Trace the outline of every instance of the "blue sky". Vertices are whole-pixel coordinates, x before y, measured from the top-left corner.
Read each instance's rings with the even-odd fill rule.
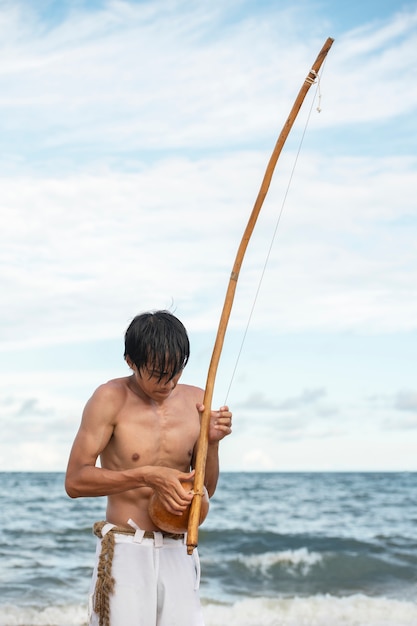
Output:
[[[311,88],[282,154],[243,265],[217,378],[214,405],[228,401],[234,412],[234,433],[222,446],[223,470],[417,470],[417,392],[415,358],[417,351],[417,123],[417,2],[267,2],[235,0],[208,3],[160,0],[138,2],[38,1],[0,0],[0,206],[0,289],[4,300],[0,313],[0,470],[63,470],[85,401],[102,381],[129,373],[123,361],[123,331],[136,312],[169,307],[182,319],[189,331],[193,353],[182,380],[203,387],[233,260],[274,145],[303,81],[328,35],[335,39],[317,86]]]

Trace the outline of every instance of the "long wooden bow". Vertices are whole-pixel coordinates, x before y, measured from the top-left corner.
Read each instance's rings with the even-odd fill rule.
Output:
[[[322,64],[334,40],[328,37],[316,59],[301,88],[280,134],[266,169],[262,183],[237,253],[228,286],[210,364],[208,372],[204,398],[204,411],[201,418],[200,436],[198,442],[195,470],[194,487],[194,496],[191,506],[188,525],[187,544],[188,554],[192,554],[194,549],[198,544],[198,530],[203,492],[205,471],[208,449],[208,438],[210,422],[211,406],[216,375],[235,293],[240,270],[249,240],[251,236],[268,190],[277,161],[307,93],[311,86],[315,81]]]

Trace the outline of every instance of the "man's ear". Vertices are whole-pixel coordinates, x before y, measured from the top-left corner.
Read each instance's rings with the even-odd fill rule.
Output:
[[[134,370],[134,365],[129,355],[126,355],[125,358],[125,360],[130,369]]]

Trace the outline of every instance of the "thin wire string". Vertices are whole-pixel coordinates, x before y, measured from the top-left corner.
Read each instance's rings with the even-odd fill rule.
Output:
[[[273,247],[278,229],[289,192],[305,136],[310,120],[314,104],[318,93],[319,95],[319,102],[317,108],[319,114],[321,111],[321,107],[320,75],[317,75],[317,85],[307,118],[300,141],[292,169],[290,175],[276,223],[261,274],[245,329],[232,373],[229,385],[227,391],[224,403],[226,405],[235,376],[251,321],[267,267]],[[324,71],[324,63],[322,68]]]

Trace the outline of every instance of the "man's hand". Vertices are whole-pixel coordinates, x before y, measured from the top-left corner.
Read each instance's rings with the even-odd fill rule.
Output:
[[[219,410],[215,411],[212,410],[210,416],[210,422],[208,442],[211,443],[215,443],[221,440],[232,432],[232,414],[227,406],[222,406]],[[197,404],[197,409],[200,413],[200,414],[204,412],[204,404]]]
[[[181,515],[187,508],[190,504],[193,498],[193,491],[189,489],[189,484],[185,490],[182,483],[193,482],[195,471],[185,473],[171,468],[156,466],[152,466],[146,476],[146,481],[147,485],[153,488],[162,506],[170,513],[177,515]]]

